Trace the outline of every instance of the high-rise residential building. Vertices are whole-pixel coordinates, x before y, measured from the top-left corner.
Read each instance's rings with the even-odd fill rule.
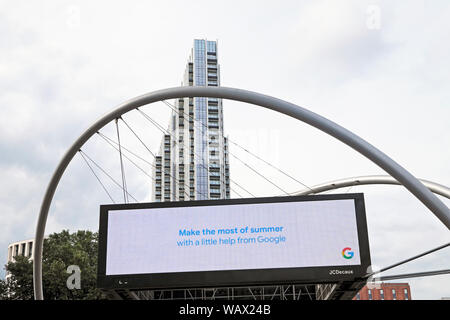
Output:
[[[174,201],[230,198],[230,189],[228,147],[227,139],[224,135],[222,99],[214,98],[197,97],[193,98],[181,98],[175,100],[168,130],[168,134],[164,135],[159,152],[155,159],[153,190],[153,201]],[[184,75],[182,85],[187,86],[220,86],[220,67],[218,61],[218,47],[216,41],[200,40],[194,40]]]

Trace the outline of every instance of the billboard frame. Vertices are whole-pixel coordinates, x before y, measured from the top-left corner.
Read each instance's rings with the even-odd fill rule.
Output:
[[[368,274],[371,263],[366,216],[364,197],[363,193],[349,193],[342,194],[264,197],[229,199],[161,202],[100,205],[99,238],[97,280],[98,288],[108,290],[120,289],[143,290],[150,290],[219,287],[231,287],[269,285],[325,283],[338,283],[344,281],[354,281],[362,278]],[[106,275],[108,216],[109,210],[124,210],[162,208],[206,206],[295,202],[333,200],[342,200],[345,199],[353,199],[355,203],[355,209],[360,258],[361,265],[352,265],[261,269],[222,270],[206,271],[158,273],[111,275]]]

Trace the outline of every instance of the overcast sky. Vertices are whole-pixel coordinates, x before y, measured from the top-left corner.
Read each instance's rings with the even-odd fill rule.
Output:
[[[0,1],[0,216],[0,261],[6,262],[8,243],[33,237],[41,200],[52,173],[63,153],[82,132],[99,117],[127,99],[151,91],[180,85],[189,53],[195,38],[218,40],[222,85],[261,92],[298,104],[341,124],[382,150],[416,176],[450,186],[450,42],[450,3],[446,1],[278,1],[268,4],[258,1],[106,1]],[[231,139],[291,174],[309,186],[345,177],[386,173],[375,165],[342,143],[307,125],[272,111],[241,103],[224,101],[225,131]],[[401,186],[365,186],[335,192],[365,192],[370,245],[373,265],[383,267],[448,242],[449,231],[430,211]],[[69,166],[56,192],[49,215],[46,232],[98,228],[98,205],[111,202],[78,154]],[[257,196],[280,195],[281,191],[257,176],[231,157],[231,178]],[[437,276],[410,280],[413,299],[439,299],[450,294],[450,276]],[[97,136],[92,138],[83,148],[87,154],[103,166],[120,182],[118,154]],[[450,250],[446,249],[389,272],[393,274],[444,269],[449,268]],[[289,192],[301,190],[302,186],[256,160],[232,144],[230,150]],[[149,201],[151,180],[126,162],[127,179],[130,192],[141,201]],[[159,147],[161,133],[134,112],[124,115],[155,152]],[[145,111],[167,127],[169,109],[161,103],[144,107]],[[122,127],[125,143],[142,156],[151,160],[143,147]],[[121,190],[110,183],[108,187],[116,201],[120,201]],[[109,124],[102,132],[112,137],[114,132]],[[232,184],[233,191],[247,195]],[[440,197],[449,206],[450,201]]]

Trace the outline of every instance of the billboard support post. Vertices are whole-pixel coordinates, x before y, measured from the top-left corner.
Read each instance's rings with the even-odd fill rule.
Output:
[[[55,192],[61,177],[71,160],[88,139],[107,124],[127,112],[144,105],[164,100],[187,97],[210,97],[226,99],[249,103],[270,109],[287,115],[309,124],[334,137],[354,149],[379,166],[402,184],[424,204],[450,230],[450,209],[418,180],[410,173],[385,154],[355,134],[343,127],[309,110],[280,99],[254,92],[240,89],[223,87],[203,87],[185,86],[159,90],[139,96],[125,102],[98,120],[79,137],[68,150],[60,161],[52,176],[45,193],[41,206],[36,228],[33,267],[34,296],[36,300],[43,300],[42,273],[42,256],[45,228],[49,209]]]

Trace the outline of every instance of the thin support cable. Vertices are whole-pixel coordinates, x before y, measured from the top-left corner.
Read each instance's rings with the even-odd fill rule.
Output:
[[[231,155],[243,163],[249,168],[256,173],[262,177],[267,181],[274,185],[279,189],[283,191],[286,195],[290,195],[289,194],[277,185],[271,181],[261,174],[256,170],[233,154],[229,151],[230,156]],[[200,122],[189,115],[188,116],[190,120],[192,119],[194,125],[194,127],[196,122],[198,123],[207,129],[209,128],[205,125],[206,124]],[[172,109],[175,113],[179,114],[179,111],[169,103],[167,101],[163,100],[163,104],[164,103]],[[184,111],[183,113],[186,115],[186,114]]]
[[[116,125],[117,136],[119,147],[120,164],[121,168],[122,182],[123,188],[124,202],[127,203],[128,201],[127,194],[126,190],[127,190],[126,186],[126,182],[125,178],[123,162],[122,155],[121,147],[119,129],[118,120],[116,117],[115,121]]]
[[[140,112],[142,116],[143,116],[156,127],[164,134],[166,134],[170,136],[172,140],[175,145],[178,145],[177,141],[169,131],[164,129],[163,127],[149,116],[141,110],[138,108],[135,109]],[[208,195],[199,191],[196,191],[200,194],[208,198]],[[201,163],[200,164],[201,166],[208,171],[208,174],[210,172],[208,168],[206,167]],[[194,152],[194,156],[197,155],[198,160],[199,158],[198,154]],[[186,183],[185,186],[187,186]],[[190,194],[189,197],[190,199]]]
[[[149,152],[155,159],[156,157],[156,156],[147,146],[137,134],[128,124],[121,116],[120,118],[126,125],[129,129],[141,143]],[[179,197],[177,198],[176,194],[174,199],[179,200]],[[186,191],[184,191],[187,196],[190,197],[189,194],[188,195]],[[173,178],[173,179],[177,179],[171,175],[169,176]]]
[[[128,128],[135,136],[148,151],[155,159],[156,156],[147,146],[136,133],[128,124],[122,117],[119,118],[125,123]]]
[[[238,192],[234,189],[235,190],[232,190],[238,197],[243,198],[243,196]]]
[[[156,166],[133,152],[126,148],[122,145],[122,149],[123,149],[139,159],[145,162],[151,166],[152,167],[156,169]],[[113,144],[118,145],[118,143],[113,140],[102,133],[101,132],[97,132],[107,143],[114,147]],[[170,177],[175,179],[178,183],[178,180],[171,175],[168,171],[164,169],[162,172],[169,175]],[[185,191],[185,193],[189,198],[189,196]],[[125,154],[122,155],[127,158],[125,155]],[[154,180],[155,180],[152,176],[151,178]],[[140,168],[140,170],[144,170],[142,169]],[[118,149],[116,148],[115,148],[116,150]],[[186,183],[185,186],[187,186]],[[128,159],[131,161],[129,158]]]
[[[89,160],[102,172],[117,186],[122,190],[124,190],[122,185],[118,182],[109,174],[96,162],[83,151],[80,148],[80,153],[81,153]],[[125,192],[127,192],[127,195],[137,202],[139,202],[138,200],[129,193],[125,189]]]
[[[450,246],[450,242],[435,248],[422,253],[405,260],[399,262],[389,266],[373,272],[365,276],[364,278],[368,278],[376,274],[383,272],[412,261],[429,254],[445,248],[449,246]]]
[[[228,138],[228,141],[251,155],[257,159],[263,162],[267,165],[275,169],[281,173],[294,181],[310,190],[312,189],[309,186],[302,182],[297,179],[283,170],[279,168],[265,160],[260,157],[252,152],[233,141]]]
[[[133,152],[128,149],[122,144],[122,149],[126,151],[137,158],[151,166],[155,167],[154,164],[153,164],[140,156]],[[118,145],[118,143],[112,139],[102,133],[98,131],[97,134],[110,144],[112,143],[116,145]]]
[[[300,286],[299,290],[298,295],[296,300],[300,300],[301,299],[301,295],[302,291]]]
[[[238,160],[258,175],[276,187],[287,195],[289,195],[289,193],[280,187],[269,179],[267,178],[256,170],[240,159],[233,154],[234,153],[229,152],[229,154]]]
[[[101,132],[97,132],[97,134],[111,146],[118,151],[117,147],[114,146],[113,143],[117,145],[119,144],[113,140],[102,133]],[[123,153],[123,156],[135,166],[140,170],[147,176],[151,178],[151,179],[155,181],[156,179],[145,172],[145,170],[143,169],[134,162]],[[148,161],[122,146],[122,148],[139,159],[140,159],[151,166],[152,167],[156,169],[156,166],[152,163],[148,162]],[[166,170],[161,172],[167,174],[172,178],[174,177]],[[185,191],[185,193],[189,198],[189,196]],[[176,179],[178,183],[178,181],[175,177],[174,179]],[[186,183],[185,186],[187,186]]]
[[[231,182],[238,186],[247,193],[251,195],[252,197],[256,197],[256,196],[245,188],[243,187],[230,177],[229,179],[230,181]],[[231,191],[231,187],[230,185],[230,189]],[[232,191],[236,192],[235,190]]]
[[[154,125],[160,130],[165,131],[166,131],[159,123],[154,120],[144,112],[138,108],[135,109],[140,112],[142,116],[143,116]]]
[[[79,152],[79,153],[83,159],[84,160],[91,171],[96,178],[98,182],[99,182],[103,189],[106,193],[112,202],[115,204],[115,202],[114,200],[102,182],[93,169],[87,160],[82,153],[80,149]]]
[[[133,152],[126,148],[122,145],[122,149],[126,151],[134,156],[139,159],[143,161],[149,165],[153,168],[156,168],[156,166],[152,163],[146,160]],[[116,145],[118,145],[118,143],[107,136],[100,132],[97,132],[100,136],[101,137],[112,146],[112,142],[113,143]],[[169,173],[166,171],[161,171],[166,174],[167,174],[172,178],[174,177]],[[118,149],[116,148],[115,148],[116,150]],[[124,155],[125,157],[125,154]]]
[[[136,108],[139,112],[151,122],[161,128],[160,130],[164,130],[161,125],[160,125],[150,118],[148,115],[138,108]],[[194,123],[199,123],[206,128],[207,128],[207,126],[199,121],[194,119],[195,118],[183,112],[183,114],[188,116],[190,122],[192,121],[194,126],[198,129],[199,127],[194,125],[196,124]],[[171,108],[176,114],[180,115],[180,112],[174,107],[172,107],[172,105],[165,101],[162,101]],[[253,194],[243,187],[241,185],[240,188],[244,190],[246,192],[254,197],[255,197]],[[237,185],[240,185],[233,181],[229,176],[229,180]],[[200,157],[196,152],[197,157]],[[208,168],[205,169],[209,172]],[[203,163],[201,165],[204,167]],[[240,193],[234,192],[238,194]],[[231,189],[231,187],[230,186],[230,191]],[[236,191],[234,190],[232,190],[232,191]]]
[[[237,182],[230,179],[231,182],[235,184],[240,188],[249,194],[253,197],[257,197],[252,193],[248,191],[248,190],[244,188],[239,184]],[[235,190],[232,191],[236,192]]]
[[[177,139],[173,137],[172,133],[171,133],[167,130],[164,129],[159,123],[154,120],[144,112],[138,108],[136,108],[137,112],[138,110],[142,116],[154,125],[158,129],[164,134],[166,134],[170,136],[175,145],[178,145]],[[205,167],[201,162],[200,165],[210,173],[209,167]],[[199,153],[194,152],[194,159],[196,155],[198,160],[199,159],[201,158],[198,154]],[[204,193],[197,191],[200,194],[207,197],[208,199],[208,195]],[[220,181],[225,183],[224,180],[223,182],[219,176]]]
[[[237,146],[254,157],[275,169],[286,176],[300,184],[306,188],[311,190],[311,188],[297,179],[287,173],[281,169],[272,164],[253,153],[251,152],[247,149],[241,146],[240,145],[229,138],[228,137],[228,141]],[[168,102],[164,100],[162,101],[174,111],[178,113],[178,110]],[[196,120],[191,116],[183,112],[185,116],[186,115],[195,122]],[[201,123],[204,127],[208,127],[206,125]]]

